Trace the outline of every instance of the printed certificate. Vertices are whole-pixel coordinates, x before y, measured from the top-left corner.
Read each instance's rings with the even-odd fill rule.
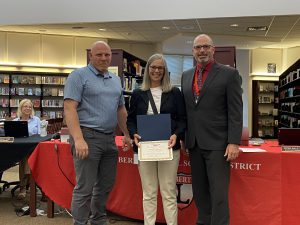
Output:
[[[168,140],[164,140],[162,141],[149,141],[141,142],[139,143],[138,154],[138,159],[141,161],[159,161],[172,160],[173,158],[173,151],[171,147],[169,150],[168,145]]]

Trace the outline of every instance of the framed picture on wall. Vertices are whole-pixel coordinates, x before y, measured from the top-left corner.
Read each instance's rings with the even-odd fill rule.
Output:
[[[268,63],[267,65],[267,69],[268,73],[276,73],[276,64],[274,63]]]

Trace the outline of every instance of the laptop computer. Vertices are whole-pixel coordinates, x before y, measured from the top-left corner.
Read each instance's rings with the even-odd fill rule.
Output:
[[[26,121],[4,121],[4,132],[6,137],[27,137],[29,136],[28,127],[28,122]]]
[[[300,128],[279,128],[278,136],[278,140],[280,145],[300,145]]]

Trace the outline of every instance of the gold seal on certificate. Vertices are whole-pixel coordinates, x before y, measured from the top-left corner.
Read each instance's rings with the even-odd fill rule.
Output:
[[[173,158],[173,152],[172,148],[168,148],[168,140],[165,140],[161,141],[150,141],[140,142],[139,144],[138,153],[138,157],[139,161],[161,161],[172,160]]]

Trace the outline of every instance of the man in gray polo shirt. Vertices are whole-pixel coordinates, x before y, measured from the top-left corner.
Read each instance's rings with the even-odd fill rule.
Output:
[[[116,146],[113,132],[118,124],[124,135],[123,142],[123,146],[130,146],[131,142],[126,125],[127,116],[127,112],[125,107],[120,78],[108,71],[112,56],[110,47],[106,42],[99,41],[92,44],[90,55],[90,62],[88,66],[73,71],[68,77],[65,85],[64,96],[64,111],[67,125],[70,131],[71,137],[71,142],[77,182],[73,192],[72,205],[72,212],[74,225],[81,225],[86,224],[90,220],[91,225],[106,225],[106,205],[107,199],[115,181],[118,151]]]

